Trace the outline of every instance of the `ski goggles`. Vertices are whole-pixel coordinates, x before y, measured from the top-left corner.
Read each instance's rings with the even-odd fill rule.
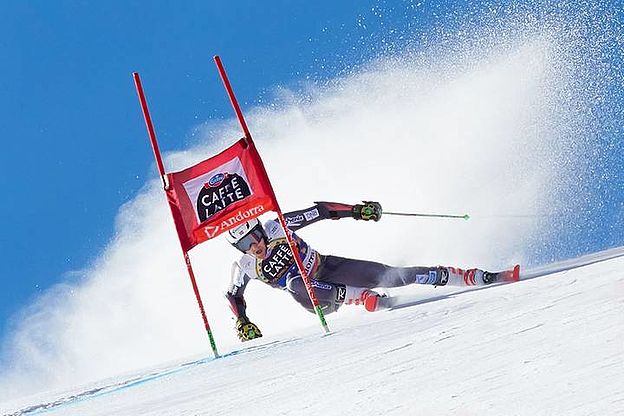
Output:
[[[264,239],[265,235],[264,231],[259,227],[261,226],[256,226],[245,236],[236,242],[234,245],[237,249],[243,252],[250,250],[251,246],[258,243]]]

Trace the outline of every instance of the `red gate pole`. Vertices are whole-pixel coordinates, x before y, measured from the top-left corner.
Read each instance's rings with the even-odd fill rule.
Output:
[[[300,256],[291,232],[287,227],[283,214],[276,197],[270,181],[268,181],[270,190],[274,201],[278,216],[279,221],[285,234],[299,271],[303,280],[310,299],[323,328],[325,333],[329,333],[329,329],[323,313],[322,308],[319,304],[313,288]],[[214,56],[214,60],[232,105],[248,143],[257,153],[253,140],[246,123],[239,105],[232,88],[221,60],[219,56]],[[259,158],[260,163],[265,172],[264,165],[261,158]]]
[[[139,74],[134,71],[133,77],[146,124],[148,134],[165,191],[169,188],[164,166],[158,145],[154,129],[149,112],[146,99],[143,90]],[[180,243],[188,273],[204,324],[214,356],[217,359],[219,356],[216,345],[205,311],[196,280],[188,253],[183,247],[180,239]],[[171,211],[173,209],[170,205]]]

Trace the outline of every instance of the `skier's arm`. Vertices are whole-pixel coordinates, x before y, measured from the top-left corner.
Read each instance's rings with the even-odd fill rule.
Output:
[[[232,266],[232,271],[231,280],[227,291],[225,295],[230,305],[232,311],[237,319],[242,318],[246,318],[246,303],[243,295],[247,284],[250,280],[250,277],[241,270],[239,265],[235,262]]]
[[[230,304],[231,309],[237,319],[235,325],[238,337],[241,341],[245,341],[257,338],[262,337],[262,333],[256,325],[252,323],[246,315],[246,303],[243,294],[250,277],[240,269],[240,266],[235,262],[232,268],[232,275],[230,285],[226,293],[226,297]]]
[[[306,226],[324,219],[330,219],[337,220],[343,218],[354,218],[358,220],[372,220],[377,221],[381,218],[382,212],[382,207],[378,202],[366,201],[362,204],[350,205],[341,203],[329,202],[315,202],[315,206],[305,209],[291,212],[284,214],[287,226],[291,231],[295,231]]]

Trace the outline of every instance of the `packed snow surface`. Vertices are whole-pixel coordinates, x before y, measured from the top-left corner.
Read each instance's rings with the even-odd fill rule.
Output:
[[[107,380],[77,391],[52,392],[1,405],[4,414],[105,415],[333,415],[348,414],[371,415],[442,414],[481,415],[624,415],[624,264],[623,249],[616,249],[548,267],[524,271],[521,282],[469,290],[447,288],[413,287],[394,292],[405,296],[410,292],[418,302],[407,307],[384,312],[348,314],[331,322],[331,334],[323,335],[319,324],[276,337],[269,333],[263,338],[221,352],[222,358],[213,359],[206,344],[206,357],[194,357],[185,362],[114,380]]]

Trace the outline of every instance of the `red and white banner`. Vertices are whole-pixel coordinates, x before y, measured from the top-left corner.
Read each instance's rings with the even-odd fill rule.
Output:
[[[183,249],[187,251],[199,244],[264,213],[275,210],[277,205],[266,172],[253,143],[243,138],[233,145],[219,154],[184,170],[167,174],[169,186],[166,192]]]

